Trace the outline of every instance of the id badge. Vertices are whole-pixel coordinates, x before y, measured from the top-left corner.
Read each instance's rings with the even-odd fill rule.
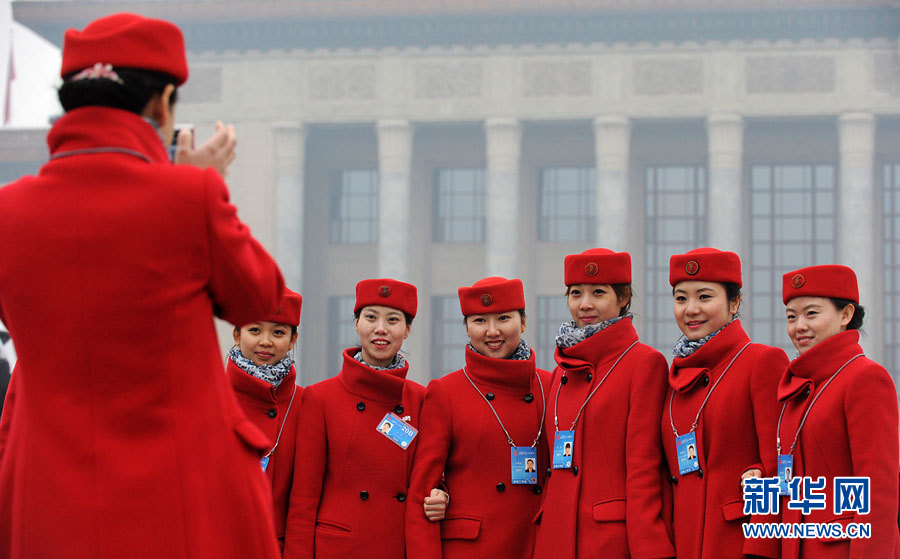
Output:
[[[266,455],[260,459],[260,465],[264,473],[266,470],[270,460],[270,456]]]
[[[552,469],[567,469],[572,467],[574,452],[574,430],[565,430],[563,431],[556,431],[554,439],[554,447]]]
[[[679,468],[679,474],[684,475],[699,470],[699,454],[696,441],[696,436],[694,432],[690,432],[676,437],[676,452]]]
[[[782,455],[784,454],[778,456],[778,467],[779,489],[779,495],[790,495],[789,487],[793,474],[793,459],[792,455]]]
[[[407,423],[394,413],[388,411],[377,427],[377,431],[401,448],[406,450],[418,433],[417,429]]]
[[[537,467],[536,448],[532,447],[511,447],[511,484],[537,484]]]

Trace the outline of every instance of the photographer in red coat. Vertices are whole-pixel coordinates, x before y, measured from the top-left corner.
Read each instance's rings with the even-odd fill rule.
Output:
[[[276,532],[280,547],[284,547],[284,534],[294,470],[295,446],[300,405],[303,389],[296,384],[297,375],[293,358],[290,353],[297,341],[302,302],[301,295],[285,288],[280,306],[262,320],[234,328],[233,334],[235,345],[228,353],[226,373],[244,413],[269,439],[270,447],[260,462],[272,489]]]
[[[343,367],[337,376],[307,387],[304,392],[298,429],[293,485],[287,523],[284,556],[288,559],[342,559],[359,555],[375,559],[401,559],[405,558],[404,521],[409,493],[409,481],[417,446],[424,387],[406,378],[410,366],[400,350],[409,333],[417,308],[416,286],[391,279],[368,279],[357,283],[355,312],[360,345],[343,351]],[[421,512],[421,497],[410,506]]]
[[[422,411],[421,435],[410,490],[413,503],[421,502],[444,476],[452,499],[446,518],[439,523],[429,523],[421,507],[410,506],[407,510],[406,531],[408,557],[420,559],[490,558],[518,559],[531,557],[536,527],[531,522],[538,509],[548,458],[542,425],[545,419],[549,373],[536,369],[534,351],[520,338],[525,329],[525,304],[521,280],[490,277],[459,289],[460,304],[470,342],[465,349],[466,367],[429,383]]]
[[[224,376],[213,313],[234,324],[247,324],[270,314],[277,306],[284,282],[275,264],[238,218],[219,171],[170,163],[166,146],[172,141],[176,90],[189,77],[181,31],[169,22],[118,13],[65,33],[59,98],[65,112],[48,133],[50,159],[36,176],[24,177],[0,190],[0,235],[5,247],[0,256],[0,319],[8,326],[19,355],[0,429],[0,558],[13,559],[64,557],[70,559],[275,558],[278,554],[272,519],[270,490],[258,464],[269,440],[244,417]],[[180,161],[209,161],[224,171],[233,156],[233,130],[224,129],[195,153],[184,147]]]
[[[787,363],[787,355],[780,349],[753,343],[743,329],[737,315],[741,300],[741,264],[737,254],[710,248],[699,248],[670,258],[670,280],[673,290],[675,320],[684,335],[676,343],[661,420],[662,440],[673,485],[673,524],[677,557],[704,559],[743,559],[745,554],[778,557],[777,541],[744,539],[742,523],[752,521],[744,512],[742,478],[759,476],[775,467],[775,449],[769,442],[774,435],[777,420],[776,389],[780,375]]]
[[[659,352],[639,342],[629,311],[632,298],[630,254],[602,249],[593,249],[565,257],[566,296],[572,320],[561,325],[556,341],[556,368],[549,393],[549,412],[544,428],[551,443],[552,473],[545,485],[534,555],[535,559],[644,558],[674,558],[669,512],[663,506],[664,481],[662,471],[664,457],[657,430],[667,385],[667,362]]]
[[[855,272],[846,266],[822,265],[796,270],[783,275],[783,300],[786,306],[787,331],[799,354],[786,369],[778,387],[780,417],[775,445],[779,456],[778,474],[786,484],[785,470],[789,467],[796,485],[805,476],[824,479],[825,508],[807,511],[788,508],[789,497],[781,500],[782,521],[789,523],[819,523],[839,526],[842,532],[851,523],[871,523],[871,538],[840,537],[809,539],[786,538],[781,541],[783,559],[900,558],[900,535],[898,531],[898,476],[900,472],[897,393],[890,375],[882,366],[867,358],[859,344],[859,332],[865,312],[861,305]],[[834,501],[836,477],[864,477],[869,479],[869,512],[865,514],[852,508],[845,510]],[[804,498],[802,485],[797,485],[797,499]]]

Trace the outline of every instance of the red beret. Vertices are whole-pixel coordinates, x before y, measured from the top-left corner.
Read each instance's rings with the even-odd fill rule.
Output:
[[[188,69],[183,36],[179,28],[170,22],[128,13],[118,13],[98,19],[87,25],[83,31],[68,29],[65,34],[62,55],[61,77],[66,76],[93,66],[98,63],[110,64],[114,67],[142,69],[167,73],[177,78],[179,87],[188,79]]]
[[[790,300],[797,297],[808,296],[844,299],[859,304],[859,295],[856,275],[851,268],[840,265],[820,265],[803,268],[784,274],[783,279],[783,301],[786,305]]]
[[[501,277],[489,277],[478,281],[470,287],[460,287],[458,291],[462,315],[467,316],[478,314],[486,314],[525,309],[525,304],[523,282],[519,279],[513,279],[509,280]]]
[[[391,279],[382,278],[380,279],[368,279],[360,281],[356,287],[356,303],[354,309],[354,313],[366,306],[384,306],[394,308],[415,317],[417,309],[417,288],[411,284]]]
[[[723,251],[713,248],[698,248],[683,254],[672,255],[670,259],[670,266],[669,281],[673,287],[679,282],[692,280],[725,283],[732,283],[742,286],[741,271],[741,264],[739,256],[733,252]]]
[[[286,288],[284,289],[278,309],[262,320],[266,321],[293,326],[299,326],[301,313],[302,299],[301,295]]]
[[[631,284],[631,261],[630,254],[626,252],[617,253],[605,248],[596,248],[585,251],[580,254],[566,256],[564,263],[565,273],[565,285],[586,284]]]

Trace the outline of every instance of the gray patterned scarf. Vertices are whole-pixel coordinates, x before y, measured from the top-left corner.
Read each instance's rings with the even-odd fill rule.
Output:
[[[690,356],[736,319],[738,318],[736,313],[722,328],[700,339],[693,341],[689,340],[686,336],[682,335],[676,342],[673,351],[673,356],[677,358],[682,358]]]
[[[402,368],[406,365],[406,359],[398,352],[388,366],[384,367],[376,366],[366,363],[363,358],[361,350],[354,355],[354,359],[359,362],[362,363],[375,370],[390,370]]]
[[[515,350],[507,359],[514,360],[529,360],[533,352],[523,338],[519,343]],[[475,349],[473,345],[469,342],[468,348],[477,353],[483,355]]]
[[[590,324],[582,328],[577,327],[574,320],[565,322],[561,324],[558,335],[556,337],[556,345],[561,349],[566,349],[578,344],[586,339],[616,323],[624,318],[633,316],[630,312],[623,316],[618,316],[608,320],[595,324]]]
[[[242,355],[239,348],[233,347],[228,352],[228,356],[238,367],[251,376],[258,379],[278,387],[282,381],[289,373],[294,362],[290,355],[286,355],[283,359],[273,365],[266,364],[257,366],[253,362]]]

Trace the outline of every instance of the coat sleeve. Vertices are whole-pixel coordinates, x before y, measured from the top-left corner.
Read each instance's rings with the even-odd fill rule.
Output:
[[[285,528],[284,559],[313,559],[315,552],[315,531],[317,515],[323,489],[328,453],[328,442],[323,407],[314,390],[307,388],[303,394],[297,431],[297,439],[295,448],[294,473]]]
[[[208,232],[209,280],[208,286],[213,302],[216,315],[233,324],[239,326],[259,320],[276,309],[284,286],[282,275],[272,258],[251,234],[248,228],[238,219],[235,207],[230,203],[227,189],[223,181],[214,170],[209,169],[204,173]]]
[[[767,348],[756,361],[751,372],[750,395],[758,446],[759,463],[745,465],[745,469],[758,468],[762,470],[765,477],[777,477],[777,460],[776,435],[778,418],[781,407],[777,399],[777,389],[778,383],[789,363],[786,353],[778,348]],[[780,541],[776,539],[745,539],[744,554],[773,558],[780,557]],[[768,515],[755,515],[750,518],[750,523],[759,523],[776,522],[775,517]]]
[[[452,434],[452,417],[449,399],[440,380],[434,380],[428,386],[422,407],[416,455],[411,477],[409,493],[411,497],[406,508],[406,557],[421,559],[438,559],[442,557],[440,522],[429,522],[424,514],[423,503],[432,488],[441,486],[441,481],[450,450]],[[452,500],[452,488],[449,488],[451,503],[446,516],[451,516]]]
[[[871,524],[871,539],[851,539],[849,558],[854,559],[881,557],[892,557],[897,543],[898,495],[898,474],[900,470],[900,437],[898,433],[898,409],[896,389],[887,371],[877,365],[870,367],[856,380],[850,384],[845,396],[844,407],[853,468],[852,476],[870,477],[870,513],[852,521]]]
[[[675,552],[663,515],[662,480],[660,474],[664,457],[659,435],[659,428],[664,398],[668,384],[668,371],[665,358],[656,351],[642,359],[634,371],[629,396],[626,432],[626,532],[640,536],[628,538],[631,556],[635,558],[652,558],[675,557]]]

